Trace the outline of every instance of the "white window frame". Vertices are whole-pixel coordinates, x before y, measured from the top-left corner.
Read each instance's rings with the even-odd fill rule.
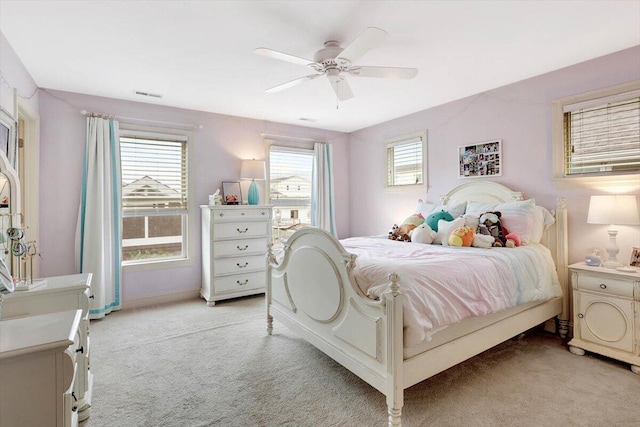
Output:
[[[195,198],[194,194],[193,161],[193,132],[186,130],[137,125],[120,122],[120,135],[131,136],[167,136],[181,138],[186,138],[187,162],[187,211],[182,231],[184,256],[179,258],[156,259],[133,261],[122,261],[122,265],[123,271],[142,271],[155,270],[187,266],[191,266],[195,264],[194,256],[195,252],[195,238],[194,234],[197,223]],[[174,212],[167,212],[168,215]]]
[[[554,100],[552,104],[552,128],[553,180],[556,187],[562,189],[569,189],[579,187],[596,187],[600,190],[620,191],[620,189],[632,187],[637,189],[637,184],[640,177],[640,173],[624,174],[595,174],[582,176],[566,175],[565,168],[565,144],[564,111],[566,106],[582,103],[607,102],[605,99],[640,90],[640,80]]]
[[[384,186],[386,191],[395,191],[405,189],[428,188],[428,175],[427,136],[427,131],[423,130],[391,138],[384,139],[383,147],[384,149],[384,168],[385,172],[384,179]],[[390,185],[388,181],[388,177],[391,172],[389,169],[389,149],[396,145],[400,145],[404,141],[412,140],[417,138],[421,139],[422,143],[422,183],[414,184],[394,184]]]

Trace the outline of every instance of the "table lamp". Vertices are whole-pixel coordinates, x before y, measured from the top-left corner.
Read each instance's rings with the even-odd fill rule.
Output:
[[[259,194],[257,185],[255,180],[265,180],[265,161],[252,159],[251,160],[243,160],[241,168],[241,179],[251,179],[252,181],[249,187],[248,196],[248,205],[255,205],[259,204]]]
[[[616,241],[617,232],[616,225],[635,225],[640,224],[640,220],[638,212],[636,195],[598,195],[591,196],[588,213],[587,223],[592,224],[608,224],[609,241],[605,249],[608,255],[607,261],[603,263],[603,267],[610,268],[615,268],[624,266],[617,259],[617,255],[619,251]]]

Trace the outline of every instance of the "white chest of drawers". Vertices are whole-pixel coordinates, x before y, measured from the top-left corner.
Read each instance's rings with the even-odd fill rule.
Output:
[[[78,399],[78,419],[81,421],[89,417],[92,393],[93,376],[90,370],[90,343],[89,330],[90,288],[92,275],[88,273],[45,278],[47,282],[46,284],[26,291],[16,291],[4,296],[2,319],[7,320],[37,315],[78,309],[82,312],[79,330],[80,347],[77,357],[78,369],[76,384],[77,390],[73,396]]]
[[[271,237],[271,206],[242,205],[238,206],[220,205],[222,206],[201,206],[202,214],[202,280],[201,295],[207,302],[208,307],[215,305],[215,301],[260,293],[264,293],[266,282],[266,249]]]
[[[640,374],[640,272],[625,272],[599,267],[590,267],[583,263],[578,263],[570,266],[573,295],[574,323],[574,337],[569,343],[569,349],[574,354],[583,355],[586,350],[629,363],[633,372]]]
[[[75,427],[78,423],[78,403],[76,398],[78,390],[78,356],[81,345],[79,329],[82,317],[82,310],[66,311],[0,321],[0,426],[30,426]]]

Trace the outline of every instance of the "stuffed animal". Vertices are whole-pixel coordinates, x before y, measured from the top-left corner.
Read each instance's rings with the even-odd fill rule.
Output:
[[[505,246],[511,248],[521,246],[521,240],[520,235],[514,232],[510,232],[512,233],[508,233],[505,237],[506,241]]]
[[[480,215],[478,231],[480,234],[491,235],[494,239],[493,247],[505,247],[506,241],[505,235],[509,233],[504,228],[500,222],[501,212],[497,211],[489,211],[491,212],[486,212]]]
[[[464,219],[464,225],[474,230],[474,234],[477,230],[479,225],[479,217],[475,215],[471,214],[466,214],[462,216]]]
[[[441,210],[437,212],[433,212],[423,221],[429,225],[432,230],[436,232],[438,231],[438,221],[441,220],[452,221],[454,220],[453,216],[444,210]]]
[[[494,242],[495,242],[495,238],[493,237],[494,236],[477,233],[474,236],[472,244],[473,247],[486,248],[490,248],[492,247]]]
[[[404,220],[400,227],[395,224],[389,232],[388,238],[392,240],[396,240],[408,242],[411,241],[411,233],[416,227],[424,222],[424,217],[419,212],[418,214],[414,214]]]
[[[417,243],[430,244],[432,243],[437,233],[431,229],[428,224],[424,223],[414,229],[411,234],[411,242]]]
[[[453,230],[448,239],[449,246],[467,247],[471,247],[475,234],[474,230],[467,226],[460,226]]]

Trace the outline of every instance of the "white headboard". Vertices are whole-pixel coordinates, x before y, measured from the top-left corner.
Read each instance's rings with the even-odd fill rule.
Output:
[[[503,185],[490,181],[474,181],[462,184],[456,187],[441,197],[442,204],[453,204],[465,202],[488,202],[499,203],[523,200],[523,193],[514,191]]]

